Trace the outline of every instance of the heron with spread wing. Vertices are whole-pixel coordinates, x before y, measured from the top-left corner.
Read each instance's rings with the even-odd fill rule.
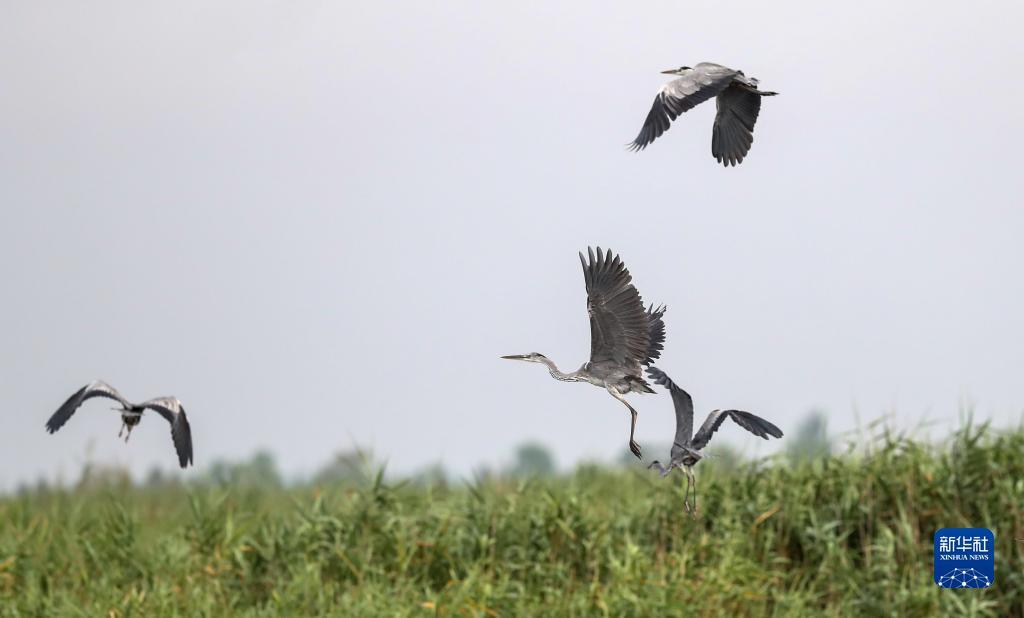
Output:
[[[696,434],[692,434],[693,426],[693,400],[686,391],[676,385],[666,374],[656,367],[650,365],[646,371],[651,380],[669,390],[673,401],[676,418],[676,431],[670,455],[671,459],[667,467],[655,460],[647,468],[657,468],[663,477],[669,474],[673,468],[684,467],[687,475],[687,488],[683,503],[688,512],[696,513],[696,482],[691,468],[703,457],[702,451],[725,420],[729,417],[741,427],[757,436],[767,440],[769,436],[780,438],[784,435],[781,430],[769,421],[748,412],[736,410],[715,410],[711,412]],[[693,505],[688,501],[691,488],[693,489]]]
[[[599,246],[596,252],[588,248],[589,260],[580,253],[587,294],[587,305],[591,327],[591,359],[575,371],[567,373],[560,371],[550,359],[539,353],[503,356],[502,358],[544,364],[555,379],[568,382],[586,382],[605,389],[616,399],[625,405],[631,414],[629,448],[637,458],[641,458],[641,450],[634,438],[638,412],[625,400],[626,393],[655,393],[643,378],[642,368],[659,358],[665,340],[664,306],[655,309],[653,304],[645,310],[641,297],[631,282],[631,276],[620,258],[609,250],[603,253]]]
[[[760,91],[757,78],[745,76],[743,72],[712,63],[702,62],[691,68],[686,66],[661,72],[679,77],[661,86],[639,135],[628,147],[635,151],[642,150],[669,129],[670,125],[678,116],[710,98],[715,97],[717,109],[712,136],[712,155],[726,167],[740,164],[752,146],[754,125],[758,117],[763,96],[776,96],[776,92]]]
[[[95,380],[72,395],[51,417],[46,424],[47,431],[52,434],[62,427],[85,401],[97,397],[103,397],[115,400],[122,408],[112,408],[121,413],[122,425],[118,437],[124,436],[127,443],[133,428],[140,423],[144,411],[149,410],[157,413],[170,423],[172,440],[176,450],[180,466],[185,469],[193,461],[191,430],[184,408],[176,397],[160,397],[136,404],[128,401],[114,388],[103,381]]]

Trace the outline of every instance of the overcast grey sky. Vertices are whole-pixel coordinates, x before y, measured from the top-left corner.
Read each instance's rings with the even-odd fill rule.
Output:
[[[909,426],[924,420],[948,429],[964,404],[1004,426],[1019,422],[1024,405],[1024,304],[1020,148],[1024,144],[1022,6],[1011,2],[700,3],[309,3],[266,0],[259,2],[0,2],[0,342],[0,489],[43,475],[75,479],[87,458],[145,468],[175,463],[165,422],[145,421],[127,446],[114,439],[119,423],[103,402],[90,404],[55,436],[45,434],[43,422],[69,394],[96,376],[112,382],[131,399],[174,393],[185,402],[194,429],[197,466],[271,447],[288,473],[307,473],[353,441],[371,447],[401,473],[438,460],[461,474],[482,462],[498,463],[520,441],[537,438],[555,449],[560,464],[619,455],[627,442],[628,413],[599,388],[552,381],[541,367],[501,361],[499,355],[540,350],[568,370],[587,360],[589,328],[577,251],[596,243],[621,253],[644,299],[668,304],[668,342],[661,366],[692,393],[699,411],[726,406],[754,410],[789,431],[812,408],[823,408],[836,432],[890,413]],[[744,70],[781,95],[764,101],[753,150],[740,168],[723,169],[709,154],[713,104],[690,111],[642,155],[627,152],[669,67],[711,60]],[[669,397],[635,396],[640,444],[665,444],[674,430]],[[733,429],[726,439],[764,454],[770,447]]]

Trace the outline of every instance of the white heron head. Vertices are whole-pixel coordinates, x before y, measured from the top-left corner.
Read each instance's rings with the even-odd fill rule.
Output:
[[[540,353],[532,352],[531,353],[518,355],[510,355],[502,356],[503,359],[516,360],[537,363],[543,363],[548,360],[547,357]]]
[[[682,66],[676,69],[671,69],[660,72],[665,74],[682,76],[691,70],[691,67],[686,66]]]

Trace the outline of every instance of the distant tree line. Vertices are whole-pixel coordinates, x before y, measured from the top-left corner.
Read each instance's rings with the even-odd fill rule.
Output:
[[[212,462],[205,471],[189,480],[191,484],[204,485],[277,488],[287,484],[273,454],[267,450],[259,450],[246,459],[236,460],[219,459]],[[343,484],[362,486],[370,484],[385,464],[376,459],[371,451],[356,447],[338,452],[323,466],[301,484],[330,485]],[[833,444],[827,432],[827,419],[823,412],[813,411],[784,437],[785,459],[794,465],[827,457],[833,452]],[[510,461],[495,469],[485,464],[477,469],[475,477],[501,477],[517,479],[550,477],[557,473],[556,461],[550,449],[538,442],[526,442],[516,448]],[[83,488],[133,484],[128,469],[91,463],[84,466],[76,486]],[[743,462],[743,454],[723,441],[709,452],[707,467],[733,468]],[[409,482],[425,485],[442,485],[454,480],[438,461],[407,476]],[[177,474],[154,466],[142,481],[142,486],[155,487],[182,482]],[[647,451],[653,457],[667,458],[671,443],[650,446]],[[50,485],[43,479],[33,487],[23,484],[18,491],[47,491]],[[620,465],[635,466],[635,458],[625,449],[618,460]]]

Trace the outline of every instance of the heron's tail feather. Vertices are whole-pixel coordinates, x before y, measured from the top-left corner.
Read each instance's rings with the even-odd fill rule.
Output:
[[[631,391],[641,393],[648,393],[652,394],[656,392],[650,386],[642,377],[627,376],[626,379],[629,383],[631,387]]]

